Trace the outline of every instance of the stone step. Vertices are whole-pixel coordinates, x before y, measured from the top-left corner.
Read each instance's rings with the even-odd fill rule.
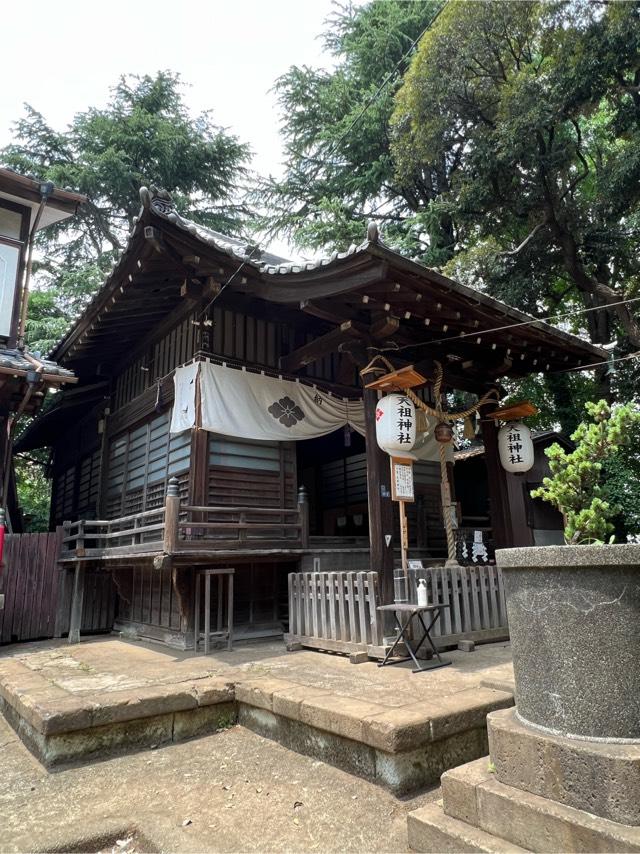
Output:
[[[530,850],[552,854],[556,852],[640,852],[640,826],[633,827],[620,824],[539,796],[502,784],[496,778],[479,784],[476,791],[480,827],[487,833],[492,833],[517,845],[526,845]]]
[[[453,818],[466,822],[480,828],[480,823],[477,802],[477,787],[482,783],[495,777],[492,773],[489,755],[447,771],[442,775],[441,782],[443,803],[446,814]]]
[[[517,845],[548,854],[555,852],[640,852],[640,826],[634,827],[617,823],[501,783],[497,778],[488,756],[446,772],[442,778],[443,808],[449,817],[467,822],[488,833]]]
[[[418,852],[434,852],[434,854],[466,854],[466,852],[487,852],[491,854],[516,853],[528,850],[502,840],[467,823],[444,814],[441,802],[434,802],[408,814],[408,842],[411,849]]]

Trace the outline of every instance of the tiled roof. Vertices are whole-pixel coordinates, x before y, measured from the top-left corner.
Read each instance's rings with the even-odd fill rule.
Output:
[[[0,366],[20,373],[32,370],[35,366],[24,356],[22,352],[16,349],[0,349]],[[75,377],[73,372],[62,367],[55,362],[42,357],[33,357],[44,366],[43,374],[52,375],[57,375],[61,377]]]

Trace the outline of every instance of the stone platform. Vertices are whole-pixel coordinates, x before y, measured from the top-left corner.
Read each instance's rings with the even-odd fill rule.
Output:
[[[255,644],[205,657],[173,652],[143,644],[108,638],[74,646],[58,643],[29,644],[10,648],[0,657],[0,709],[29,749],[46,767],[84,761],[108,754],[174,742],[224,729],[235,721],[302,754],[313,756],[404,795],[437,780],[444,771],[487,753],[486,713],[513,705],[508,644],[488,645],[473,653],[452,652],[453,666],[415,675],[405,666],[378,668],[374,662],[354,666],[345,658],[306,651],[287,653],[279,643]]]
[[[408,815],[409,847],[418,852],[459,852],[466,851],[501,852],[526,850],[539,852],[639,852],[640,845],[640,746],[586,742],[550,736],[522,725],[511,708],[490,714],[488,724],[491,755],[446,772],[442,777],[442,801],[422,807]]]

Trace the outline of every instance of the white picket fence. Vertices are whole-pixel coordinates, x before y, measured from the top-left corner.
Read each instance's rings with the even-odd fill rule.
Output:
[[[338,572],[302,573],[291,573],[288,578],[289,586],[289,632],[286,641],[300,643],[304,646],[346,653],[364,651],[375,657],[382,652],[382,622],[376,608],[378,603],[377,572],[342,571]]]
[[[384,651],[382,618],[375,608],[379,604],[377,572],[344,572],[294,573],[289,574],[289,631],[285,641],[307,647],[345,653],[365,651],[372,657],[379,657]],[[423,577],[427,586],[428,601],[449,604],[431,632],[440,647],[455,645],[460,639],[471,639],[478,642],[508,638],[506,605],[501,571],[496,566],[472,566],[456,568],[433,567],[409,571],[409,601],[417,602],[417,581]]]

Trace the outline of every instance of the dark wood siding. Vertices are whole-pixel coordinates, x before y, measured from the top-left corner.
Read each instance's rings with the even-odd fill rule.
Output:
[[[289,323],[278,322],[215,306],[212,310],[212,327],[200,327],[200,310],[190,313],[169,332],[161,337],[142,354],[137,354],[115,379],[112,410],[118,410],[180,365],[190,360],[198,352],[248,365],[277,370],[280,357],[314,339],[312,334],[301,335],[299,330]],[[324,381],[358,385],[355,369],[344,371],[344,359],[337,353],[322,358],[307,367],[306,375]]]
[[[174,436],[169,435],[170,412],[165,412],[130,430],[115,437],[110,441],[106,476],[105,513],[108,519],[162,506],[164,500],[168,478],[176,476],[179,480],[186,501],[190,460],[191,434],[187,431]]]
[[[297,490],[294,444],[263,441],[254,442],[212,435],[209,439],[209,468],[208,501],[210,506],[222,505],[264,507],[295,507]]]

